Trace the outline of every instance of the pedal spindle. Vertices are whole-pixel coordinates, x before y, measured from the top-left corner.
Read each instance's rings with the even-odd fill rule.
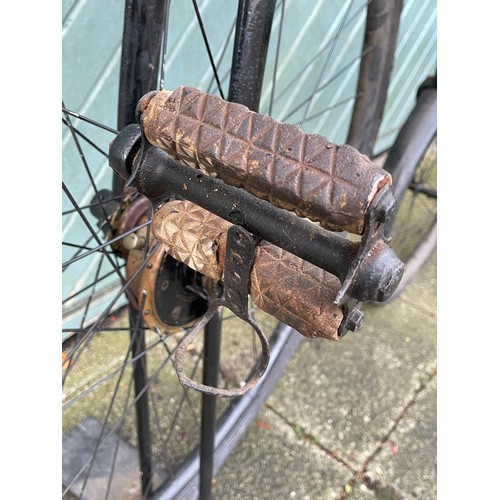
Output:
[[[334,340],[339,340],[339,328],[344,316],[342,308],[334,304],[335,297],[341,285],[337,277],[265,241],[261,241],[256,247],[254,264],[250,276],[249,294],[258,307],[310,338],[322,337]],[[167,252],[176,259],[211,278],[224,281],[224,267],[227,233],[232,224],[204,209],[188,201],[175,200],[164,204],[155,214],[153,218],[152,229],[156,239],[165,245]]]
[[[286,124],[249,110],[246,106],[226,101],[217,96],[189,87],[180,87],[174,91],[159,91],[146,94],[139,103],[138,110],[144,132],[149,142],[165,151],[175,159],[219,178],[230,185],[240,187],[280,208],[293,211],[298,215],[320,223],[326,229],[363,234],[368,210],[377,193],[392,182],[390,174],[370,161],[367,157],[348,145],[335,145],[323,136],[308,134],[295,125]]]

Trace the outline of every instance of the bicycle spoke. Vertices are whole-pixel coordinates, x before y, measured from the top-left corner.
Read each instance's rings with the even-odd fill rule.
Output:
[[[73,141],[78,151],[79,156],[84,168],[85,172],[86,172],[90,183],[98,200],[100,201],[98,194],[98,189],[95,183],[94,179],[92,175],[87,161],[74,127],[68,117],[67,120],[70,132],[73,138]]]
[[[148,263],[150,259],[160,246],[157,242],[150,251],[148,259],[145,259],[135,271],[130,278],[126,281],[124,283],[113,299],[110,300],[108,305],[100,315],[96,322],[90,327],[85,334],[85,341],[89,342],[92,335],[99,329],[101,325],[107,318],[114,306],[123,293],[128,290],[130,285],[141,272]],[[73,365],[70,365],[63,379],[63,383],[69,371]]]
[[[93,253],[102,251],[105,247],[113,244],[123,239],[127,236],[137,231],[142,228],[151,225],[151,219],[127,231],[122,234],[99,245],[90,249],[86,252],[75,257],[67,261],[62,264],[63,269],[68,266],[76,262],[81,259],[93,254]]]
[[[323,115],[328,112],[346,105],[347,104],[352,102],[356,99],[357,95],[352,96],[347,98],[341,101],[337,101],[335,105],[329,106],[323,109],[317,113],[308,116],[305,120],[301,120],[301,122],[294,122],[295,125],[301,126],[305,123],[310,121]]]
[[[93,298],[93,296],[96,290],[96,280],[94,280],[94,284],[93,291],[88,295],[83,313],[80,322],[80,329],[81,327],[82,329],[86,322],[89,309],[91,303]],[[103,262],[103,258],[102,257],[99,261],[95,274],[96,279],[98,278],[100,273]]]
[[[81,490],[81,496],[85,490],[85,486],[88,480],[97,456],[98,447],[108,423],[114,403],[117,397],[121,383],[125,373],[125,362],[122,366],[117,380],[115,386],[106,415],[104,419],[100,434],[96,441],[96,445],[93,453],[91,457],[92,459],[87,471]],[[115,459],[118,449],[119,441],[116,442],[111,469],[112,472],[114,469]],[[126,396],[125,408],[130,396],[132,384],[129,384],[127,398]],[[107,492],[109,489],[113,474],[111,472],[108,479]],[[125,360],[131,355],[131,344],[125,356]]]
[[[65,246],[79,249],[80,250],[92,250],[90,247],[86,246],[84,246],[73,243],[62,241],[62,245]],[[64,264],[63,265],[64,267]]]
[[[92,236],[99,245],[103,245],[101,240],[93,228],[88,219],[80,208],[63,181],[62,184],[63,190],[91,234]],[[115,262],[112,257],[112,254],[106,251],[105,246],[103,248],[104,254],[122,281],[124,281],[124,279],[120,272],[120,270]]]
[[[156,342],[146,348],[141,352],[134,357],[124,363],[124,365],[110,372],[104,377],[95,382],[90,386],[67,403],[63,405],[62,409],[63,411],[67,410],[83,399],[91,394],[104,384],[119,374],[123,367],[132,366],[135,362],[141,358],[146,355],[157,346],[161,344],[161,340]],[[129,330],[127,328],[127,333]]]
[[[192,401],[192,393],[182,385],[182,396],[176,410],[171,419],[168,429],[164,429],[160,434],[163,446],[165,450],[168,450],[175,433],[174,432],[178,425],[181,417],[185,420],[188,416],[184,413],[185,407],[186,401],[192,420],[197,421],[198,417]],[[165,348],[172,363],[174,367],[174,356],[177,346],[175,347],[173,351],[168,347],[167,343],[159,331],[155,332],[160,336],[160,339]],[[199,367],[202,358],[201,354],[195,362],[189,377],[193,378]],[[156,404],[154,407],[157,415],[158,413]],[[158,429],[162,428],[158,422]],[[181,342],[181,338],[177,345]],[[190,332],[186,332],[186,335]],[[157,420],[159,420],[158,415]]]
[[[91,140],[85,135],[77,129],[75,127],[74,131],[78,137],[80,137],[97,151],[107,158],[108,156],[107,152],[102,149],[98,146]],[[71,127],[69,120],[63,118],[62,120],[63,124],[67,126],[68,128]]]
[[[149,421],[148,392],[143,389],[148,387],[147,370],[147,358],[144,356],[134,362],[132,373],[135,394],[143,394],[137,401],[135,406],[136,414],[136,423],[138,442],[140,472],[141,474],[142,493],[144,497],[148,497],[150,485],[152,485],[151,452],[151,438]],[[142,316],[146,297],[144,293],[141,298],[141,303],[138,311],[129,307],[129,323],[131,323],[130,342],[131,354],[135,357],[141,354],[145,349],[145,332],[138,328],[142,321]]]
[[[330,62],[332,56],[338,41],[340,35],[343,31],[345,27],[348,15],[351,9],[353,4],[353,0],[351,0],[347,9],[342,19],[341,24],[339,31],[337,35],[333,40],[326,58],[322,67],[319,75],[315,82],[314,89],[309,98],[306,105],[302,118],[298,127],[302,127],[303,124],[308,116],[309,110],[313,102],[316,95],[318,89],[323,79]]]
[[[83,250],[87,248],[91,249],[93,247],[89,247],[89,242],[90,244],[93,240],[93,235],[90,235],[81,245],[77,245],[73,243],[74,244],[70,245],[79,249],[72,255],[71,259],[75,259]],[[62,270],[63,274],[66,271],[67,267],[65,269],[64,266]],[[77,212],[77,209],[75,209],[75,212]],[[103,227],[99,227],[100,230]]]
[[[280,93],[276,96],[273,102],[273,105],[277,103],[287,92],[289,90],[295,87],[296,83],[307,74],[306,70],[312,66],[315,62],[331,45],[339,37],[339,33],[335,30],[333,25],[332,27],[333,35],[327,39],[322,47],[310,58],[309,58],[301,68],[286,84],[282,86]],[[355,11],[351,18],[346,21],[344,28],[350,25],[350,23],[356,20],[361,12],[363,12],[371,0],[368,0],[367,2]],[[282,63],[286,65],[286,62]],[[278,72],[278,78],[279,76],[279,70]]]
[[[359,62],[364,55],[370,50],[368,49],[352,60],[347,64],[339,70],[329,79],[322,85],[316,89],[316,94],[324,90],[339,78],[355,64]],[[288,114],[281,118],[280,117],[280,121],[286,122],[291,116],[309,102],[313,98],[314,94],[312,93],[301,101],[295,108],[288,112]],[[328,109],[334,109],[339,106],[339,103],[335,103],[337,104]],[[357,97],[357,94],[351,98],[353,99]],[[310,117],[304,121],[310,120]],[[344,102],[348,102],[347,98]]]
[[[96,207],[100,207],[110,203],[123,200],[123,196],[117,196],[110,198],[100,202],[96,202],[85,205],[78,205],[81,210],[91,209]],[[77,209],[73,208],[62,212],[62,216],[70,215],[76,213]]]
[[[68,109],[64,106],[62,106],[62,111],[66,114],[78,119],[84,121],[109,132],[114,134],[118,134],[118,130],[112,128],[106,125],[96,121],[90,118],[75,112]]]
[[[218,72],[219,70],[220,66],[228,48],[231,40],[234,34],[236,23],[236,15],[233,22],[233,23],[230,29],[226,38],[218,59],[217,65],[216,66]],[[208,85],[207,89],[207,93],[212,93],[212,87],[216,79],[214,74],[213,74]],[[230,73],[230,70],[228,70],[220,81],[220,85],[226,81]]]
[[[217,68],[215,64],[210,46],[208,39],[201,16],[196,0],[192,0],[193,5],[198,22],[207,52],[213,72],[217,85],[220,96],[224,99],[224,95],[219,78]]]
[[[126,327],[101,327],[99,330],[100,333],[113,332],[120,332],[129,331],[130,328],[128,326]],[[87,330],[87,328],[80,328],[82,329],[74,328],[63,328],[62,331],[64,332],[77,334],[78,333],[85,333]],[[146,330],[148,329],[145,327],[140,327],[141,329]]]
[[[110,271],[110,272],[102,276],[97,279],[92,283],[83,288],[79,289],[78,291],[64,299],[62,302],[62,305],[66,304],[67,302],[76,298],[80,295],[86,292],[96,284],[105,280],[105,279],[115,275],[115,271]],[[79,329],[65,329],[63,328],[62,332],[77,332]],[[119,268],[122,269],[125,267],[125,264]]]
[[[128,414],[133,408],[138,399],[142,396],[149,387],[158,377],[161,371],[168,362],[168,360],[164,360],[158,368],[149,379],[148,383],[139,394],[136,395],[132,401],[128,403],[123,413],[115,424],[111,428],[98,445],[96,451],[97,452],[101,450],[104,445],[116,432]],[[67,494],[82,474],[92,461],[92,456],[84,462],[75,476],[72,481],[70,481],[63,492],[63,495]]]
[[[271,116],[272,114],[272,110],[277,79],[277,72],[279,57],[280,48],[281,44],[283,29],[283,25],[285,10],[285,0],[282,0],[281,5],[281,15],[279,24],[278,37],[275,56],[275,60],[274,64],[272,81],[271,86],[271,93],[268,110],[268,115]]]

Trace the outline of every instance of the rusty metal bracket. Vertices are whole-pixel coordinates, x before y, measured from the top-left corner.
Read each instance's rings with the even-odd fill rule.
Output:
[[[177,347],[174,359],[174,364],[180,383],[184,386],[206,394],[224,397],[236,397],[244,394],[258,383],[266,370],[270,359],[270,345],[266,337],[256,322],[248,315],[248,322],[255,331],[261,343],[262,349],[262,353],[259,365],[257,369],[252,375],[250,379],[241,387],[230,389],[226,389],[209,386],[196,381],[187,376],[184,367],[184,358],[188,347],[207,324],[220,307],[224,305],[222,299],[215,299],[211,304],[208,311],[192,330],[181,342]]]
[[[241,227],[233,224],[229,229],[227,234],[225,259],[224,268],[224,292],[223,299],[224,305],[245,321],[249,319],[248,304],[248,297],[250,281],[250,275],[255,258],[255,253],[256,241],[253,235]]]
[[[363,235],[357,252],[350,264],[349,269],[336,296],[335,302],[340,305],[345,304],[350,300],[350,296],[349,292],[351,288],[356,287],[356,298],[362,300],[370,300],[370,298],[363,296],[363,281],[362,275],[363,265],[367,257],[380,251],[376,244],[384,245],[386,241],[383,228],[386,221],[390,220],[395,210],[395,200],[393,194],[392,187],[388,184],[377,194],[372,203],[371,209],[367,212],[365,226],[366,229]],[[382,297],[385,295],[386,291],[382,286],[376,293]]]
[[[250,281],[250,275],[255,257],[256,238],[240,226],[234,225],[228,230],[224,269],[224,292],[222,297],[214,300],[206,314],[190,333],[182,340],[177,349],[174,361],[176,371],[181,384],[185,386],[206,394],[225,397],[234,397],[241,396],[256,385],[266,370],[270,359],[270,346],[267,338],[259,326],[250,315],[248,308],[248,293]],[[228,308],[237,316],[252,326],[261,343],[262,351],[259,366],[250,379],[241,387],[230,389],[224,389],[210,386],[194,381],[186,375],[183,362],[185,353],[188,346],[200,332],[221,306]]]

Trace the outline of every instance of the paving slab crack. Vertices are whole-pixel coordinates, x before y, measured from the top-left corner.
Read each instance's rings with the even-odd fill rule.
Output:
[[[266,402],[265,407],[271,411],[294,431],[298,438],[308,442],[348,469],[352,473],[352,477],[344,486],[343,491],[339,492],[338,500],[343,500],[349,497],[350,493],[354,490],[356,484],[361,482],[365,484],[367,488],[374,492],[377,498],[387,500],[402,500],[403,496],[393,486],[371,478],[366,474],[369,466],[383,449],[385,445],[391,438],[401,422],[416,403],[419,396],[436,376],[437,372],[436,366],[432,366],[423,373],[419,378],[419,384],[414,391],[412,396],[394,420],[391,426],[379,441],[375,448],[363,462],[359,468],[356,467],[343,458],[339,452],[331,449],[323,444],[318,437],[308,432],[307,429],[298,423],[292,421],[275,408],[272,404]]]
[[[323,452],[349,469],[353,474],[356,473],[356,468],[351,464],[344,460],[338,452],[330,449],[319,441],[318,437],[308,432],[304,427],[297,423],[291,421],[269,403],[265,403],[265,407],[271,411],[291,428],[292,428],[299,439],[303,439],[315,446]]]
[[[435,377],[438,369],[434,366],[422,374],[419,379],[419,385],[415,390],[412,397],[398,415],[389,429],[379,442],[372,453],[366,458],[359,470],[355,471],[352,478],[344,487],[344,491],[340,492],[337,500],[342,500],[348,497],[352,491],[356,483],[361,481],[381,499],[388,500],[403,500],[403,496],[392,486],[377,480],[372,480],[366,473],[370,464],[381,451],[386,443],[388,442],[400,423],[415,404],[419,395],[425,390],[428,385]]]

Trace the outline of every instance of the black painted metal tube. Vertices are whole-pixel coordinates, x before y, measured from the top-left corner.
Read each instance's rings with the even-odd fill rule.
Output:
[[[396,199],[400,200],[412,180],[416,167],[421,160],[425,152],[435,136],[437,128],[437,88],[428,87],[422,90],[415,106],[400,132],[383,167],[393,176],[394,194]]]
[[[157,82],[161,60],[160,51],[162,40],[161,34],[164,26],[166,11],[169,3],[162,0],[126,0],[125,5],[120,72],[117,126],[119,130],[136,121],[135,112],[138,101],[146,93],[157,88]],[[113,193],[120,196],[123,192],[123,181],[119,176],[113,176]]]
[[[151,441],[151,435],[149,423],[149,415],[148,392],[146,389],[148,384],[148,379],[146,362],[146,357],[141,355],[145,350],[145,333],[143,329],[137,328],[133,328],[130,333],[131,337],[131,354],[136,360],[133,366],[133,372],[134,386],[136,397],[139,396],[135,404],[136,416],[136,423],[138,439],[138,449],[140,469],[141,474],[140,477],[143,494],[145,498],[152,490],[152,464]],[[130,307],[129,310],[129,319],[131,325],[140,325],[140,319],[139,313]]]
[[[359,244],[348,240],[319,226],[255,197],[242,189],[227,185],[222,181],[186,166],[172,159],[163,151],[154,147],[149,147],[143,153],[139,167],[131,182],[143,194],[153,201],[157,207],[172,197],[182,197],[204,208],[228,221],[241,226],[252,233],[332,273],[341,278],[347,273],[350,264],[359,248]]]
[[[323,269],[344,280],[360,248],[360,243],[350,241],[337,233],[326,230],[315,224],[277,207],[252,195],[243,189],[228,185],[219,179],[209,176],[198,170],[184,165],[172,159],[168,154],[144,141],[143,147],[137,152],[138,146],[141,142],[141,133],[138,125],[131,125],[122,131],[110,146],[109,161],[114,171],[124,179],[128,179],[127,186],[136,189],[152,201],[156,210],[163,203],[176,198],[186,199],[232,223],[240,225],[246,230]],[[404,266],[393,250],[381,240],[375,251],[368,251],[349,288],[348,294],[357,300],[383,302],[392,295],[402,277]]]
[[[240,0],[239,3],[229,89],[228,101],[242,103],[253,111],[258,111],[264,72],[276,0]]]
[[[238,224],[250,232],[331,273],[344,280],[359,249],[360,243],[353,242],[336,233],[328,231],[309,221],[279,208],[264,200],[259,199],[242,189],[230,186],[218,179],[204,174],[200,171],[181,164],[171,158],[164,151],[147,144],[137,156],[137,165],[129,181],[129,185],[134,187],[153,202],[156,208],[170,199],[182,197],[234,224]],[[390,247],[383,244],[376,251],[367,255],[349,290],[349,295],[357,300],[385,301],[391,296],[402,276],[403,270],[402,263]],[[119,152],[115,153],[112,143],[110,151],[110,160],[113,167],[113,159],[123,157]],[[117,165],[116,170],[124,173],[125,167]]]
[[[209,500],[211,496],[214,456],[215,436],[217,425],[216,410],[217,400],[217,396],[204,393],[202,396],[202,415],[200,441],[200,473],[199,500]],[[204,336],[203,377],[203,384],[208,385],[213,387],[217,387],[219,366],[221,335],[222,318],[220,313],[216,313],[211,319],[205,327]]]

